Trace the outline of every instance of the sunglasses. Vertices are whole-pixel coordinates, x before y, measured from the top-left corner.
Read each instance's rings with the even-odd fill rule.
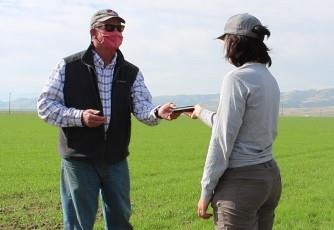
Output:
[[[103,24],[99,26],[96,27],[106,31],[111,32],[115,31],[115,28],[118,32],[122,32],[124,31],[124,27],[126,26],[123,25],[107,24]]]

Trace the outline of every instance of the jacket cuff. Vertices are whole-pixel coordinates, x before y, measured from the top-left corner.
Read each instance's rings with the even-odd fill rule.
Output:
[[[213,193],[206,190],[202,188],[201,195],[201,199],[208,202],[208,204],[211,200],[213,195]]]

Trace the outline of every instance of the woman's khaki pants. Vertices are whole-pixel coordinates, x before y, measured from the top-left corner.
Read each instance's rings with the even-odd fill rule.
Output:
[[[274,218],[274,211],[278,204],[281,193],[281,183],[280,172],[275,161],[272,160],[268,162],[256,165],[229,169],[224,173],[216,187],[212,201],[212,206],[214,210],[214,220],[216,229],[223,230],[268,230],[272,229]]]

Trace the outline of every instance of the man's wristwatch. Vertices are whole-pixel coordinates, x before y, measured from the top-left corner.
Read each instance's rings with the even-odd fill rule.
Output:
[[[161,115],[160,117],[159,114],[159,110],[160,106],[156,108],[155,107],[154,114],[157,118],[162,119]]]

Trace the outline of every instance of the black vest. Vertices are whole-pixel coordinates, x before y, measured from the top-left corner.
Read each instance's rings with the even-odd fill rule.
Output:
[[[132,106],[131,89],[138,72],[138,68],[130,63],[124,60],[122,53],[118,50],[112,85],[111,106],[111,114],[110,123],[107,132],[104,131],[104,126],[102,125],[96,128],[80,127],[71,127],[61,128],[60,133],[60,144],[59,149],[64,158],[87,160],[99,162],[114,163],[118,162],[126,158],[129,154],[128,148],[130,140],[131,130],[131,118]],[[65,106],[69,108],[74,108],[83,110],[88,109],[95,109],[103,112],[93,60],[92,45],[87,50],[65,58],[66,65],[65,70],[65,79],[63,92]]]

